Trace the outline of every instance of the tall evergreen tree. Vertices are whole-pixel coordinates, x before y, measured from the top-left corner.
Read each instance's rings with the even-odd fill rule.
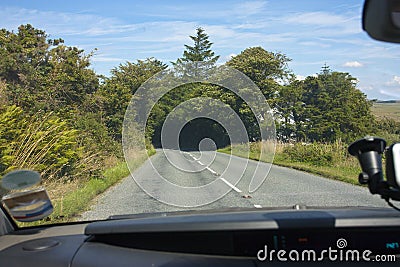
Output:
[[[196,29],[196,36],[189,36],[194,42],[193,46],[187,45],[183,45],[185,46],[185,50],[182,57],[177,60],[176,62],[172,62],[173,66],[177,69],[181,66],[187,63],[194,63],[193,68],[198,69],[201,65],[201,68],[206,69],[213,67],[220,57],[214,53],[211,49],[213,43],[209,41],[209,37],[201,27]],[[185,75],[197,75],[200,74],[196,71],[193,72],[195,73],[191,73],[186,70]],[[201,64],[197,63],[201,61]]]

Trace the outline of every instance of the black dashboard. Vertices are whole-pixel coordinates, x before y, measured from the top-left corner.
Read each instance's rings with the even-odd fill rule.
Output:
[[[164,213],[112,217],[110,220],[79,224],[54,226],[16,230],[0,237],[0,266],[44,266],[224,266],[277,266],[290,264],[325,265],[366,265],[376,266],[377,264],[396,265],[400,254],[400,213],[391,209],[371,208],[333,208],[327,209],[282,210],[237,210],[196,212]],[[367,250],[368,257],[363,259]]]

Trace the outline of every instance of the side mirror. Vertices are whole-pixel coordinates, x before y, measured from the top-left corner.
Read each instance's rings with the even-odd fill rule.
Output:
[[[363,30],[365,30],[371,38],[382,41],[396,43],[400,43],[400,0],[365,0],[363,11],[363,15],[362,22]]]
[[[2,178],[1,185],[3,188],[12,192],[2,197],[2,203],[10,215],[16,220],[22,222],[31,222],[40,220],[50,215],[53,211],[53,206],[47,193],[44,187],[40,187],[32,188],[39,183],[41,179],[39,173],[27,170],[17,170],[9,173]]]

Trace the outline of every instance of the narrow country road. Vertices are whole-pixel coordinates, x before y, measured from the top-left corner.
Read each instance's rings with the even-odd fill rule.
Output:
[[[377,196],[372,196],[366,188],[309,174],[304,172],[260,162],[259,169],[255,174],[265,174],[270,167],[270,172],[262,185],[253,193],[248,192],[249,184],[255,171],[258,162],[237,157],[211,151],[201,153],[197,151],[187,152],[172,150],[158,150],[156,154],[148,160],[137,170],[133,173],[133,177],[139,177],[152,184],[154,189],[150,193],[154,196],[161,194],[167,195],[172,202],[181,201],[185,203],[203,203],[205,198],[211,199],[224,190],[228,192],[225,196],[209,204],[198,207],[184,208],[161,203],[147,194],[138,186],[133,178],[129,176],[97,198],[96,202],[89,211],[82,214],[82,220],[93,220],[104,219],[112,215],[119,215],[197,209],[211,209],[233,207],[261,208],[268,207],[290,207],[297,204],[301,205],[330,207],[347,206],[375,206],[386,207],[386,203]],[[186,187],[204,186],[214,181],[213,188],[202,196],[191,194],[183,190],[175,190],[164,188],[164,184],[156,178],[157,173],[171,183]],[[239,182],[235,182],[237,177],[241,178]]]

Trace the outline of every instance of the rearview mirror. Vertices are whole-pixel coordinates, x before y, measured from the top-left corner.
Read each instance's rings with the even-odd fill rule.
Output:
[[[400,0],[366,0],[364,4],[363,13],[363,23],[362,21],[363,28],[368,34],[368,35],[374,39],[382,41],[396,43],[400,43]]]

